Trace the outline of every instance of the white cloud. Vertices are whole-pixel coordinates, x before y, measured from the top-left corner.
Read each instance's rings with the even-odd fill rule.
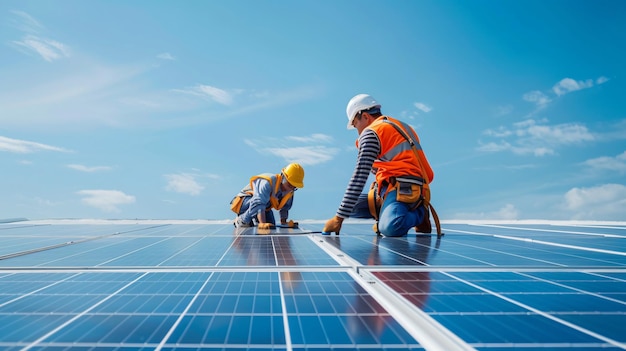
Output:
[[[10,22],[13,26],[23,32],[32,33],[36,33],[44,29],[40,22],[33,17],[27,13],[22,11],[10,11],[18,18],[14,19],[11,19]]]
[[[489,152],[497,152],[501,151],[510,150],[512,147],[512,145],[505,141],[501,141],[498,143],[494,142],[490,142],[485,144],[480,144],[480,145],[477,149],[478,151]]]
[[[564,78],[553,86],[550,92],[554,94],[557,98],[571,92],[594,87],[594,79],[581,80],[577,81],[571,78]],[[524,94],[522,99],[535,104],[538,110],[545,108],[552,100],[546,93],[538,90],[534,90]],[[595,84],[603,84],[609,80],[606,76],[601,76],[595,80]],[[531,115],[535,113],[535,110]]]
[[[514,205],[510,204],[507,204],[504,206],[499,210],[494,213],[494,218],[499,219],[517,219],[519,215],[519,211],[516,209]]]
[[[501,220],[508,220],[517,219],[519,216],[519,212],[514,205],[510,204],[506,204],[501,208],[492,212],[486,212],[472,213],[466,212],[454,214],[452,218],[459,219],[478,219]]]
[[[200,84],[194,87],[185,89],[176,89],[172,91],[181,93],[188,94],[196,96],[203,98],[208,98],[220,104],[225,105],[231,105],[233,102],[233,95],[225,90],[218,88],[212,86]]]
[[[157,55],[157,58],[164,60],[170,60],[172,61],[177,59],[169,53],[167,52],[164,53],[161,53]]]
[[[596,84],[601,85],[599,84],[603,84],[609,81],[609,78],[605,77],[606,76],[602,76],[596,79]]]
[[[332,136],[324,134],[313,134],[310,136],[287,136],[286,139],[289,140],[293,140],[293,141],[306,143],[307,142],[321,142],[328,143],[333,141],[333,140]]]
[[[416,108],[426,113],[430,112],[432,109],[431,107],[421,102],[415,102],[414,105]]]
[[[118,212],[121,210],[116,206],[127,204],[135,203],[135,197],[124,193],[125,192],[114,190],[81,190],[76,193],[84,197],[81,201],[85,204],[99,209],[106,212]]]
[[[544,107],[549,103],[551,102],[551,99],[545,94],[540,91],[532,91],[523,95],[523,99],[525,100],[536,104],[538,108],[540,108]]]
[[[243,142],[255,149],[260,153],[265,154],[272,154],[283,159],[288,163],[295,162],[304,165],[311,165],[323,163],[329,161],[339,152],[339,148],[325,146],[319,144],[327,144],[332,142],[334,138],[325,134],[315,133],[308,136],[288,136],[281,139],[275,138],[267,138],[264,140],[251,140],[247,139]],[[264,145],[278,145],[280,146],[268,147]]]
[[[45,60],[49,62],[59,59],[70,57],[70,50],[66,45],[54,40],[42,38],[32,35],[28,35],[20,41],[14,41],[13,43],[23,47],[40,55]]]
[[[543,125],[539,125],[533,120],[529,120],[530,124],[515,126],[518,127],[516,134],[521,137],[527,136],[534,140],[556,144],[568,144],[577,143],[585,141],[590,141],[594,140],[594,136],[589,132],[586,126],[573,123],[562,124],[551,126]]]
[[[90,63],[74,63],[71,71],[49,71],[52,77],[48,76],[44,79],[34,78],[30,75],[26,74],[20,78],[17,74],[10,83],[14,85],[10,90],[4,86],[0,86],[0,104],[3,108],[0,119],[3,124],[24,125],[31,127],[40,126],[83,125],[100,119],[100,123],[112,124],[116,122],[115,113],[119,107],[118,97],[123,97],[127,82],[147,69],[146,67],[108,67]],[[124,115],[128,121],[128,110]]]
[[[606,184],[588,188],[574,188],[568,191],[564,196],[564,207],[572,213],[573,219],[590,219],[599,220],[620,218],[624,220],[624,213],[626,213],[626,186],[619,184]]]
[[[581,143],[595,140],[595,136],[589,132],[586,126],[580,124],[572,123],[553,125],[544,125],[549,121],[545,120],[534,120],[530,119],[518,123],[514,123],[510,129],[502,126],[495,130],[489,129],[484,132],[485,135],[500,139],[499,142],[490,142],[482,144],[477,148],[479,151],[494,152],[509,150],[518,155],[532,154],[536,156],[542,156],[556,154],[556,149],[562,146]],[[504,140],[514,138],[514,140]]]
[[[503,126],[501,126],[497,128],[499,129],[493,130],[494,129],[489,129],[483,132],[483,134],[494,137],[501,138],[507,137],[512,135],[513,133],[512,131]]]
[[[493,108],[493,112],[496,117],[502,117],[508,115],[509,115],[513,112],[514,108],[512,105],[507,105],[503,106],[495,106],[497,107]]]
[[[39,55],[45,60],[49,62],[63,58],[67,58],[71,56],[69,47],[66,45],[56,40],[42,37],[38,34],[45,29],[35,18],[22,11],[12,11],[16,18],[11,21],[14,27],[23,32],[26,33],[21,40],[15,40],[11,42],[19,48],[25,48],[27,52],[33,52]]]
[[[90,167],[82,165],[74,164],[70,164],[66,166],[71,169],[73,169],[79,171],[91,173],[91,172],[106,171],[110,170],[113,168],[106,166],[96,166]]]
[[[70,152],[71,151],[62,148],[44,144],[30,141],[20,140],[0,136],[0,151],[3,151],[17,153],[32,153],[40,151]]]
[[[175,192],[179,193],[188,194],[194,196],[198,195],[204,190],[204,186],[200,185],[196,180],[197,175],[193,174],[185,173],[181,173],[179,174],[168,174],[164,176],[167,180],[166,190]]]
[[[301,147],[270,148],[263,149],[264,151],[282,158],[289,163],[295,162],[303,165],[313,165],[326,162],[330,160],[337,154],[338,150],[337,148],[331,148],[323,146],[305,146]]]
[[[606,156],[586,160],[583,164],[590,167],[594,169],[599,169],[603,170],[616,171],[622,174],[626,172],[626,151],[614,157],[610,157]]]
[[[588,79],[584,81],[576,81],[570,78],[565,78],[558,82],[552,89],[557,96],[561,96],[571,92],[588,88],[592,87],[594,83],[592,79]]]

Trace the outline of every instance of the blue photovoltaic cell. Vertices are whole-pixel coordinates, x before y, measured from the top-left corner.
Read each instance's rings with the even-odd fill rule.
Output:
[[[626,226],[510,225],[444,224],[445,236],[411,234],[398,238],[376,237],[369,223],[344,223],[341,235],[322,236],[317,233],[324,223],[304,223],[300,229],[277,228],[262,234],[254,227],[236,231],[230,223],[191,222],[186,223],[114,222],[106,224],[39,224],[28,222],[0,223],[0,350],[205,350],[357,350],[374,349],[397,350],[423,350],[420,339],[441,340],[445,335],[424,335],[422,312],[440,329],[455,334],[466,349],[489,350],[626,350]]]

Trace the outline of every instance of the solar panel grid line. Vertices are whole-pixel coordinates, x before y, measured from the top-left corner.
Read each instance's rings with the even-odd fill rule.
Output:
[[[468,306],[481,301],[487,303],[492,300],[477,300],[471,297],[490,296],[512,305],[514,304],[482,290],[480,294],[462,289],[449,292],[432,290],[421,293],[419,287],[403,292],[389,280],[380,279],[380,284],[385,284],[404,300],[417,306],[423,306],[414,300],[421,294],[431,301],[424,306],[426,312],[473,347],[487,350],[521,348],[533,349],[558,348],[577,349],[588,348],[617,349],[621,347],[598,339],[597,343],[591,340],[592,336],[581,331],[588,330],[620,343],[624,342],[619,330],[626,318],[624,308],[626,301],[626,290],[620,283],[626,282],[626,261],[617,259],[624,256],[602,252],[588,251],[498,238],[492,235],[460,235],[446,236],[441,247],[425,260],[420,258],[419,247],[429,247],[411,235],[405,240],[387,238],[377,241],[372,239],[371,232],[347,226],[350,235],[324,237],[313,235],[275,233],[259,240],[262,236],[251,238],[252,247],[262,253],[272,257],[271,265],[249,265],[237,257],[247,253],[234,251],[232,236],[219,231],[227,227],[208,226],[208,231],[200,227],[171,226],[157,231],[140,231],[124,236],[136,238],[150,237],[169,238],[162,243],[170,243],[175,247],[164,251],[165,245],[153,245],[154,241],[138,241],[127,250],[119,251],[118,255],[133,257],[150,255],[158,258],[154,266],[139,266],[140,260],[115,261],[116,266],[81,266],[45,267],[27,266],[31,263],[51,262],[51,256],[37,253],[32,257],[45,257],[45,260],[14,261],[21,263],[14,267],[2,267],[0,271],[0,283],[8,283],[9,276],[32,275],[29,273],[58,274],[67,280],[67,274],[84,273],[82,281],[101,281],[109,273],[150,274],[145,277],[183,273],[188,274],[230,274],[233,285],[226,292],[233,304],[230,310],[212,312],[199,310],[186,316],[225,317],[230,321],[223,335],[227,344],[211,343],[210,339],[197,343],[189,339],[173,339],[165,342],[162,351],[171,351],[176,349],[243,348],[286,348],[286,340],[271,345],[266,343],[254,343],[252,329],[254,317],[267,318],[265,313],[246,313],[246,304],[241,304],[255,296],[238,287],[249,273],[262,272],[274,275],[281,291],[276,293],[283,300],[275,305],[282,308],[279,314],[274,315],[282,321],[274,325],[286,330],[298,333],[307,325],[297,326],[301,317],[307,320],[320,318],[327,324],[321,331],[336,329],[341,334],[350,316],[345,310],[335,308],[336,317],[328,310],[320,309],[320,303],[331,297],[344,299],[344,294],[335,289],[329,296],[318,290],[326,284],[332,283],[336,276],[325,282],[302,278],[303,283],[308,282],[305,289],[295,295],[286,291],[287,286],[282,273],[327,274],[341,272],[350,276],[357,272],[365,275],[386,272],[413,273],[417,274],[430,273],[430,282],[435,288],[440,280],[437,274],[449,273],[462,279],[470,281],[519,303],[515,306],[527,305],[580,328],[579,330],[532,312],[522,312],[511,309],[470,309],[488,307],[484,304]],[[149,318],[171,327],[171,322],[164,320],[165,316],[176,319],[180,314],[180,309],[170,309],[181,304],[171,304],[180,298],[187,305],[191,295],[167,295],[179,290],[173,286],[164,290],[147,290],[137,283],[113,297],[106,303],[107,309],[94,309],[87,313],[85,321],[97,321],[104,317],[113,320],[128,321],[135,320],[140,323],[129,329],[127,333],[143,333]],[[74,292],[71,284],[61,289],[40,290],[36,295],[41,304],[47,305],[48,309],[39,311],[26,306],[27,297],[4,306],[12,306],[0,310],[2,321],[13,322],[12,312],[18,311],[16,316],[29,317],[32,322],[54,311],[55,315],[71,317],[76,313],[64,305],[74,297],[79,297],[82,291],[94,297],[112,294],[100,289],[90,289],[85,286]],[[64,338],[56,337],[44,340],[30,351],[44,349],[59,350],[71,347],[89,349],[105,345],[110,348],[125,348],[129,350],[153,349],[162,340],[163,334],[159,334],[158,342],[151,341],[142,343],[131,342],[137,337],[128,339],[120,338],[113,342],[108,337],[97,342],[87,342],[95,339],[75,338],[74,342],[66,343],[72,335],[78,336],[76,327],[81,321],[77,320],[72,327],[74,334],[63,332]],[[374,343],[362,343],[351,344],[355,339],[332,338],[320,343],[296,335],[298,341],[291,345],[294,350],[314,347],[325,348],[395,348],[399,349],[422,348],[413,342],[397,343],[382,339]],[[474,321],[490,321],[483,318],[472,318],[493,316],[489,323],[505,323],[509,342],[503,342],[507,337],[492,337],[488,335],[467,337],[463,329],[472,330],[471,326]],[[213,263],[207,266],[194,265],[198,260],[175,259],[179,256],[195,255],[212,246],[217,248],[206,254],[231,255],[218,267]],[[539,331],[538,327],[551,325],[536,318],[541,318],[563,326],[556,333],[563,333],[561,337],[546,337],[542,333],[534,343],[527,337],[518,337],[525,332]],[[318,246],[315,240],[325,240],[327,244],[341,240],[341,246],[335,246],[337,257],[348,257],[354,261],[349,265],[338,264],[337,259]],[[451,265],[455,260],[448,261],[451,255],[460,253],[474,261],[478,258],[485,262],[481,266]],[[585,237],[554,232],[562,236],[542,236],[546,241],[572,244],[571,237]],[[24,277],[22,286],[32,288],[21,292],[32,291],[41,287],[42,279]],[[16,350],[30,344],[23,341],[9,342],[0,341],[0,347]],[[367,264],[367,251],[375,247],[382,258],[375,264]],[[64,233],[61,228],[51,228],[33,233],[33,237],[48,233],[59,233],[60,239]],[[510,235],[507,228],[500,231],[509,236],[520,236],[536,237],[537,233],[520,231]],[[391,257],[402,257],[404,266],[389,265]],[[88,306],[89,299],[83,299],[76,307],[80,311],[85,310],[80,306]],[[216,237],[217,241],[199,241],[195,238],[204,237]],[[111,257],[94,252],[103,259],[93,264],[100,264]],[[103,228],[84,227],[89,232],[101,232]],[[358,318],[365,320],[370,317],[365,311],[361,311]],[[244,335],[236,336],[236,328],[245,328]],[[314,256],[327,256],[332,265],[328,265],[328,261],[320,260]],[[57,255],[66,255],[67,250],[59,247]],[[3,297],[9,296],[0,289],[0,301],[7,301]],[[588,339],[574,336],[573,332],[588,335]],[[457,327],[451,328],[450,321],[461,324],[461,330]],[[56,326],[63,322],[51,320],[47,325]],[[459,301],[446,309],[442,309],[443,304]],[[352,277],[351,281],[364,289],[363,284]],[[366,297],[379,301],[367,292],[358,299]],[[517,245],[506,245],[502,240],[521,243]],[[531,280],[542,285],[525,286]],[[159,307],[159,299],[166,303],[165,309]],[[287,311],[289,326],[284,323],[285,311]],[[529,259],[546,264],[535,266]],[[144,250],[136,251],[139,246],[150,245]],[[285,300],[289,296],[295,296],[290,304]],[[133,255],[124,255],[130,250],[136,250]],[[118,303],[110,302],[125,295]],[[599,247],[596,240],[590,247]],[[470,279],[466,278],[467,273],[475,275]],[[453,320],[441,317],[462,317]],[[202,294],[217,294],[216,290]],[[247,340],[248,343],[238,343],[237,340]],[[612,241],[601,241],[608,246]],[[115,250],[115,245],[104,250]],[[303,244],[309,242],[315,249]],[[484,274],[506,274],[511,274],[492,276]],[[170,296],[169,302],[165,302],[165,296]],[[388,314],[393,320],[397,320],[393,314]],[[201,282],[206,283],[209,279],[205,277]],[[56,301],[55,306],[50,305],[50,301]],[[349,338],[356,336],[348,332]],[[359,247],[358,242],[367,244]],[[21,306],[28,307],[20,312]],[[470,237],[486,238],[476,240]],[[193,292],[201,290],[196,286]],[[589,306],[586,301],[594,301]],[[65,315],[57,315],[64,310]],[[178,240],[187,237],[191,240]],[[195,327],[203,325],[196,322]],[[131,263],[123,266],[119,263]],[[579,244],[572,246],[585,247]]]
[[[518,254],[505,251],[506,250],[501,250],[489,249],[489,248],[472,245],[466,245],[469,246],[480,249],[482,250],[505,255],[538,262],[545,263],[551,265],[562,266],[566,265],[562,264],[541,259],[533,258]],[[489,266],[497,266],[497,264],[490,262],[484,262]],[[495,235],[493,236],[497,238],[499,236]],[[524,240],[520,240],[526,242],[531,242]]]
[[[561,266],[539,266],[533,267],[515,266],[501,267],[493,266],[487,267],[449,266],[393,266],[376,266],[376,271],[385,272],[437,272],[441,271],[452,272],[489,272],[493,273],[500,272],[560,272],[564,273],[569,272],[604,273],[626,273],[626,268],[608,268],[604,266],[592,267],[583,266],[574,268]],[[368,267],[357,267],[360,269],[368,269]]]
[[[121,233],[117,232],[94,237],[90,237],[83,239],[77,240],[73,240],[56,244],[43,247],[36,248],[20,252],[13,253],[0,256],[0,260],[3,260],[15,257],[26,255],[33,253],[50,250],[69,245],[74,245],[90,241],[93,241],[112,236],[120,234]]]
[[[274,257],[275,266],[279,266],[279,260],[276,245],[275,238],[274,236],[270,236],[271,240],[271,245]],[[282,297],[282,294],[281,295]]]
[[[531,350],[554,350],[571,349],[585,351],[600,349],[605,351],[618,350],[623,349],[619,347],[612,347],[604,343],[558,343],[542,344],[532,343],[472,343],[473,346],[480,349],[489,350],[508,350],[512,349]]]
[[[157,245],[168,240],[169,240],[169,238],[165,238],[165,239],[160,240],[133,250],[124,253],[120,255],[104,261],[96,265],[95,266],[95,267],[102,266],[106,265],[108,263],[113,262],[120,259],[121,258],[126,257],[132,255],[141,251]]]
[[[23,293],[23,294],[13,299],[0,303],[0,308],[4,307],[6,305],[10,304],[37,293],[42,291],[52,286],[60,284],[66,281],[71,279],[77,275],[75,274],[59,280],[47,285],[31,291]],[[15,273],[10,273],[13,274]]]
[[[203,240],[203,238],[198,238],[198,240],[192,242],[185,247],[180,249],[178,253],[176,254],[182,254],[199,243],[199,242]],[[174,255],[166,259],[157,265],[155,266],[162,266],[168,261],[172,260],[176,255]]]
[[[429,351],[449,351],[476,350],[456,335],[425,313],[419,309],[413,304],[408,302],[376,277],[363,269],[362,273],[350,272],[354,279],[358,281],[364,289],[370,293],[425,349]]]
[[[626,256],[626,252],[623,252],[611,250],[607,250],[585,247],[565,244],[557,243],[541,240],[532,239],[528,238],[520,238],[508,236],[500,235],[493,235],[497,238],[501,238],[511,240],[515,240],[534,243],[546,245],[555,246],[574,249],[579,250],[583,250],[609,254]]]
[[[474,349],[443,326],[408,302],[374,276],[361,269],[364,265],[332,245],[321,245],[327,241],[313,239],[315,243],[321,246],[339,261],[353,267],[349,272],[351,276],[383,306],[426,350],[441,351],[470,350]],[[390,249],[384,249],[422,264],[424,263],[414,258]]]
[[[496,238],[502,239],[533,244],[545,245],[547,247],[555,247],[566,248],[571,249],[575,251],[588,251],[592,252],[614,254],[625,257],[626,253],[618,251],[610,250],[606,250],[590,248],[579,246],[563,244],[555,243],[527,238],[523,238],[508,236],[502,236],[495,234],[490,234],[457,230],[455,229],[451,229],[450,232],[461,232],[467,234],[482,236],[490,236]],[[558,263],[552,263],[554,264],[565,265]],[[535,250],[540,250],[540,248],[536,248]]]
[[[248,266],[185,266],[163,267],[143,267],[139,266],[125,267],[102,267],[98,268],[82,267],[44,267],[32,269],[25,267],[4,267],[0,268],[0,274],[12,274],[21,273],[25,274],[36,273],[108,273],[115,272],[138,273],[168,273],[191,272],[199,273],[216,272],[249,272],[251,269],[257,272],[298,272],[302,271],[309,272],[346,272],[352,268],[344,266],[323,266],[309,265],[307,266],[254,266],[253,269]]]
[[[603,237],[624,238],[624,236],[618,235],[598,233],[588,232],[584,232],[568,230],[545,229],[543,228],[523,228],[519,227],[509,226],[491,224],[475,224],[475,226],[494,228],[510,229],[527,231],[534,232],[541,232],[556,233],[577,235],[594,236]]]
[[[609,301],[624,305],[626,306],[626,302],[618,299],[612,298],[599,294],[585,290],[574,287],[561,283],[545,279],[531,275],[528,275],[520,272],[516,272],[517,274],[524,275],[530,277],[536,280],[543,281],[547,283],[573,290],[577,292],[592,296]]]
[[[28,250],[0,256],[0,260],[4,260],[9,259],[15,257],[26,255],[33,253],[49,250],[55,249],[64,246],[75,244],[75,242],[66,242],[62,243],[39,248]]]
[[[162,339],[161,341],[155,349],[155,351],[161,351],[166,343],[179,325],[184,317],[195,302],[200,294],[208,283],[213,275],[212,273],[205,281],[201,287],[199,288],[185,308],[175,321]]]
[[[358,267],[362,265],[357,261],[334,246],[329,244],[323,237],[321,238],[318,236],[310,236],[310,239],[325,252],[335,260],[342,266],[347,266],[358,271]]]
[[[283,289],[283,284],[280,273],[279,276],[279,287],[282,311],[282,315],[284,330],[284,335],[286,347],[286,351],[291,351],[293,350],[291,338],[291,334],[289,324],[289,318],[287,309],[287,305],[285,299],[285,293]]]
[[[497,292],[487,289],[479,285],[455,276],[452,273],[441,272],[468,285],[495,296],[526,309],[531,312],[578,331],[585,334],[603,341],[606,343],[617,347],[626,348],[626,344],[620,342],[579,326],[557,317],[551,314],[522,303]]]
[[[464,258],[469,260],[474,261],[483,265],[492,266],[493,264],[487,261],[479,259],[466,255],[454,252],[450,252],[444,249],[441,249],[442,252],[446,252],[452,255],[457,256],[461,258]]]
[[[119,292],[123,290],[137,281],[147,274],[146,272],[145,274],[128,283],[121,288],[117,290],[117,291],[101,300],[97,303],[86,310],[81,312],[77,314],[73,317],[58,326],[49,332],[43,335],[30,344],[23,348],[22,351],[27,351],[36,346],[40,343],[66,326],[70,324],[86,314],[91,310],[95,308],[106,301]]]

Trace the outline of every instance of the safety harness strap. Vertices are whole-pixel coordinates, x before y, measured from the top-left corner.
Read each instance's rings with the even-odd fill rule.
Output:
[[[273,195],[279,192],[280,186],[282,182],[282,175],[277,173],[276,178],[276,182],[274,185],[271,177],[261,174],[263,175],[258,175],[251,178],[250,183],[250,187],[253,188],[253,183],[256,179],[261,178],[266,180],[270,183],[270,187],[274,187],[272,194],[270,196],[270,203],[272,208],[278,210],[282,209],[289,199],[293,196],[293,192],[290,192],[283,197],[279,203],[278,199]]]
[[[372,215],[375,220],[378,220],[381,205],[381,201],[379,201],[378,191],[378,187],[376,182],[373,182],[368,193],[368,206],[370,214]]]

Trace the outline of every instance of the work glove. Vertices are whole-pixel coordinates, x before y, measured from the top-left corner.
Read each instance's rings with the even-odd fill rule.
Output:
[[[243,228],[250,227],[253,225],[250,223],[246,223],[242,220],[241,216],[237,216],[235,220],[234,221],[234,226],[237,228]]]
[[[271,229],[275,227],[272,223],[259,223],[258,225],[258,229],[261,229],[266,230]]]
[[[281,225],[286,227],[293,228],[298,228],[298,222],[294,222],[293,220],[286,221],[288,220],[285,218],[281,218]]]
[[[339,235],[341,228],[343,220],[343,218],[336,216],[333,217],[326,222],[322,231],[323,236],[324,235],[328,235],[333,232],[334,232],[338,235]]]

